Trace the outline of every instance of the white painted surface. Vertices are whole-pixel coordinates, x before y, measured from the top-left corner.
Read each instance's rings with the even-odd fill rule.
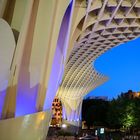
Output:
[[[10,27],[7,22],[2,19],[0,19],[0,91],[5,90],[7,86],[10,70],[10,68],[12,60],[15,47],[15,42],[13,33]]]

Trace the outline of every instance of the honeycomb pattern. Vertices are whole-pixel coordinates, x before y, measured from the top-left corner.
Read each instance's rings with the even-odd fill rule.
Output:
[[[75,7],[81,9],[85,9],[85,14],[78,23],[72,36],[76,36],[75,42],[73,48],[69,57],[66,65],[65,70],[63,81],[58,94],[59,97],[64,99],[67,98],[75,100],[78,99],[82,99],[84,95],[93,89],[107,80],[108,78],[97,72],[93,67],[94,61],[102,54],[113,47],[126,42],[130,40],[134,39],[140,35],[140,0],[91,0],[87,1],[77,0]]]

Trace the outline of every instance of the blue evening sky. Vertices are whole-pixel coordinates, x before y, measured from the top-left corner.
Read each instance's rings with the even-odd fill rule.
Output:
[[[139,38],[132,41],[127,42],[129,43],[122,44],[118,46],[111,49],[102,55],[96,60],[95,65],[96,70],[105,75],[109,77],[109,80],[105,83],[89,93],[87,96],[108,96],[109,100],[110,99],[114,98],[122,92],[126,92],[130,89],[134,91],[140,91],[140,38]]]

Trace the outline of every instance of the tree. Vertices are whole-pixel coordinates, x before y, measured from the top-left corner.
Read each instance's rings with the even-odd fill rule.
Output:
[[[131,90],[129,90],[129,91],[125,93],[121,93],[116,99],[111,100],[113,101],[94,100],[96,99],[88,100],[84,100],[83,102],[82,115],[82,119],[85,120],[88,127],[89,129],[91,125],[97,126],[106,126],[110,128],[117,129],[124,128],[125,130],[129,130],[129,132],[133,131],[140,128],[140,98],[138,98],[134,97]]]
[[[130,131],[134,129],[135,128],[140,128],[140,107],[139,109],[140,103],[140,98],[134,98],[133,96],[129,96],[129,92],[133,92],[129,90],[127,93],[124,93],[117,97],[119,98],[115,99],[114,99],[110,102],[107,120],[109,125],[109,127],[114,128],[125,128],[125,129]]]
[[[107,117],[108,127],[117,129],[121,127],[121,120],[120,122],[122,114],[121,111],[122,113],[122,108],[120,104],[118,104],[118,103],[115,99],[111,101],[110,100],[109,107],[107,114]]]
[[[108,101],[100,100],[96,99],[93,99],[89,100],[85,100],[83,101],[82,116],[83,120],[85,120],[88,127],[89,128],[94,125],[95,126],[106,126],[107,124],[107,120],[106,122],[107,118],[106,120],[108,109]]]

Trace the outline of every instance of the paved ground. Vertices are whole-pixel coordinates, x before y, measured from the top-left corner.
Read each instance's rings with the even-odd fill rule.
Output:
[[[61,136],[57,137],[47,137],[47,139],[45,140],[78,140],[73,136],[68,136],[66,137]]]

